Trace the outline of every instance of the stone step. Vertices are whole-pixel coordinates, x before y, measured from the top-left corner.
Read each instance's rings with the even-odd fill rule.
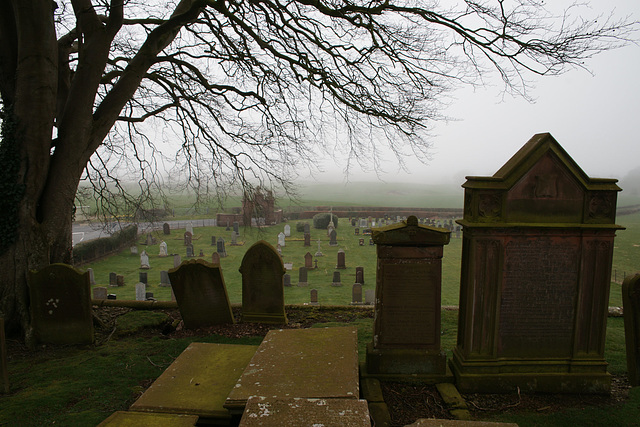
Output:
[[[98,425],[98,427],[134,427],[143,426],[166,427],[190,427],[195,426],[198,420],[198,416],[194,415],[179,414],[147,413],[127,411],[117,411],[110,416]]]

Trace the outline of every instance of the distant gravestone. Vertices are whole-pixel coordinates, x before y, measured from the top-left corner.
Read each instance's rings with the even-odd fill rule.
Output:
[[[139,272],[139,282],[141,282],[145,284],[145,285],[148,284],[148,276],[147,272]]]
[[[285,270],[289,271],[293,270],[293,263],[288,263],[286,262],[282,265],[284,265]]]
[[[282,256],[282,248],[280,244],[277,244],[276,249],[277,253],[281,256]]]
[[[355,270],[356,279],[355,282],[364,285],[364,267],[360,266],[357,266]]]
[[[98,300],[103,300],[107,299],[107,288],[105,287],[100,286],[98,287],[94,287],[93,290],[93,299]]]
[[[284,227],[284,233],[285,237],[290,237],[291,235],[291,228],[289,224],[286,224]]]
[[[199,255],[197,256],[201,257],[204,257],[204,253],[202,249],[199,250]]]
[[[215,246],[217,242],[216,236],[211,236],[211,246]]]
[[[304,223],[304,234],[310,234],[310,224],[308,223]]]
[[[239,245],[238,244],[237,239],[239,234],[234,231],[232,231],[231,236],[231,241],[230,245],[233,246]]]
[[[218,252],[213,252],[212,255],[212,261],[211,261],[213,265],[220,265],[220,256]]]
[[[162,241],[159,246],[159,256],[162,257],[166,257],[168,256],[168,252],[167,243],[164,241]]]
[[[359,238],[359,246],[364,246],[364,238]]]
[[[335,229],[334,229],[330,231],[329,238],[330,238],[329,245],[332,246],[337,246],[337,233]]]
[[[163,225],[163,234],[166,235],[170,235],[170,226],[169,224],[165,222]]]
[[[233,230],[238,236],[239,234],[239,223],[238,221],[234,221],[233,224]]]
[[[125,285],[124,275],[117,275],[116,278],[116,282],[118,287],[121,287]]]
[[[304,233],[304,246],[307,247],[311,246],[310,241],[310,233]]]
[[[90,281],[90,285],[95,287],[96,283],[93,269],[91,268],[87,268],[87,270],[86,270],[89,275]]]
[[[264,241],[258,241],[249,248],[244,256],[239,270],[242,275],[242,321],[281,324],[286,324],[287,320],[284,308],[284,289],[283,276],[285,272],[282,259],[271,245]]]
[[[191,258],[195,256],[194,251],[194,247],[192,244],[188,244],[186,248],[186,256],[187,258]]]
[[[290,274],[286,273],[288,274],[284,274],[284,286],[287,287],[291,287],[291,278]]]
[[[373,239],[371,237],[369,240],[369,245],[372,246],[375,244]]]
[[[192,237],[194,232],[193,228],[193,224],[194,223],[190,222],[186,225],[185,232],[191,233],[190,234]]]
[[[362,285],[359,283],[355,283],[352,287],[352,304],[361,304],[362,302]]]
[[[145,250],[144,249],[140,255],[140,269],[150,269],[149,258]]]
[[[354,231],[354,235],[359,235],[360,233],[360,232],[359,228],[355,228]]]
[[[221,324],[234,323],[234,320],[226,288],[220,267],[211,264],[201,259],[187,260],[178,268],[169,270],[169,275],[173,292],[186,328],[193,329]]]
[[[227,256],[225,245],[225,242],[223,238],[219,238],[217,242],[217,252],[221,258],[223,258]]]
[[[63,264],[52,264],[40,270],[29,272],[29,290],[31,321],[34,337],[37,342],[52,344],[91,344],[94,340],[94,335],[91,300],[91,289],[88,272],[83,273],[70,266]]]
[[[138,254],[138,250],[137,246],[131,246],[130,248],[130,252],[132,255],[136,255]]]
[[[192,238],[193,234],[191,232],[187,231],[183,234],[184,245],[187,246],[191,244],[192,244]]]
[[[141,282],[138,282],[135,286],[135,295],[136,301],[145,301],[146,299],[146,284]]]
[[[318,305],[318,290],[316,289],[312,289],[310,292],[310,304],[313,305]]]
[[[640,273],[626,278],[625,279],[622,286],[623,306],[625,332],[626,352],[628,375],[630,384],[634,387],[640,385]]]
[[[322,240],[318,239],[317,244],[318,244],[318,248],[316,253],[313,255],[316,257],[322,257],[323,255],[323,253],[321,251],[321,241]]]
[[[305,268],[310,269],[314,268],[313,267],[313,262],[312,264],[313,257],[308,251],[304,256],[304,260]]]
[[[336,269],[345,269],[346,267],[345,257],[345,253],[343,249],[340,249],[337,254],[337,260]]]
[[[145,292],[145,300],[155,300],[154,297],[154,293],[152,292]]]
[[[351,222],[351,226],[355,227],[357,224],[356,220],[357,221],[355,218],[353,218],[349,221]]]
[[[300,287],[304,287],[308,286],[308,278],[307,269],[304,267],[300,267],[299,270],[299,275],[298,286]]]
[[[277,244],[281,246],[281,247],[285,247],[286,243],[285,242],[285,234],[282,232],[281,231],[278,235],[278,239]]]
[[[146,245],[149,246],[153,245],[154,243],[154,239],[152,235],[153,234],[148,233],[147,236],[146,241]]]
[[[335,271],[334,270],[333,275],[331,286],[337,287],[341,287],[342,285],[341,279],[341,275],[339,271]]]
[[[163,287],[167,287],[171,285],[170,279],[168,273],[168,271],[164,270],[163,269],[160,273],[160,286]]]
[[[173,267],[176,268],[180,265],[182,261],[181,260],[181,256],[178,254],[174,254],[173,259]]]
[[[365,292],[365,304],[369,305],[373,305],[375,302],[375,290],[373,289],[366,289]]]
[[[111,272],[109,275],[109,286],[114,287],[118,286],[117,281],[117,275],[115,272]]]

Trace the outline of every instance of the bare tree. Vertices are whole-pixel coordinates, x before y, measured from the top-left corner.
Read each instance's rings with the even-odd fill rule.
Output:
[[[596,22],[571,17],[572,7],[564,15],[553,17],[538,0],[458,1],[456,6],[442,7],[436,1],[386,0],[208,1],[144,2],[117,0],[26,1],[0,0],[0,91],[3,109],[3,135],[0,147],[0,199],[9,206],[2,213],[0,228],[0,309],[12,330],[22,330],[29,341],[27,271],[54,262],[70,262],[73,202],[81,179],[91,180],[98,196],[108,207],[122,166],[136,169],[144,199],[162,170],[174,168],[189,176],[189,186],[215,194],[231,185],[272,182],[288,186],[298,167],[313,167],[314,152],[340,147],[348,158],[376,162],[379,146],[391,148],[401,163],[404,154],[429,155],[427,135],[431,121],[440,118],[440,103],[448,89],[465,84],[482,84],[485,72],[498,72],[507,90],[526,95],[527,75],[556,75],[596,53],[619,46],[631,38],[635,23],[601,18]]]

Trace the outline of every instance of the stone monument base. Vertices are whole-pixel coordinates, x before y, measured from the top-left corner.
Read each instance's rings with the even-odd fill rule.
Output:
[[[251,312],[247,313],[242,313],[242,322],[253,323],[281,324],[287,324],[288,320],[285,313],[280,314],[272,313],[262,313]]]
[[[458,390],[463,393],[510,393],[519,389],[523,392],[594,394],[609,394],[611,390],[611,376],[606,370],[607,363],[603,360],[536,360],[492,359],[464,361],[454,349],[454,357],[449,361],[451,370],[454,374]]]
[[[432,376],[441,380],[438,382],[447,382],[446,377],[451,376],[451,372],[448,372],[445,353],[442,351],[434,351],[404,348],[402,349],[375,349],[372,342],[367,345],[366,362],[367,374],[373,376],[382,378],[387,376],[400,378],[404,376],[414,377],[419,376],[420,378]]]

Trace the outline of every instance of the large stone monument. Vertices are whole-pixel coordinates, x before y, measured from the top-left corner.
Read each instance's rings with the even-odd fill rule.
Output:
[[[239,270],[242,275],[242,320],[246,322],[258,322],[263,323],[286,324],[287,320],[284,308],[284,288],[283,277],[286,272],[282,259],[273,247],[265,241],[261,240],[252,245],[247,251],[244,256]]]
[[[619,188],[614,179],[596,179],[588,177],[550,134],[537,134],[491,177],[468,177],[465,183],[464,218],[458,222],[463,228],[463,240],[459,319],[457,344],[450,364],[460,392],[510,392],[515,390],[549,392],[609,393],[610,383],[604,351],[613,246],[615,231],[623,227],[615,225],[616,201]]]
[[[378,299],[375,309],[373,342],[367,346],[367,371],[369,375],[380,376],[388,375],[400,377],[418,375],[425,379],[430,378],[434,381],[444,381],[447,375],[446,358],[440,346],[441,326],[441,286],[443,246],[449,243],[450,231],[418,224],[416,216],[410,216],[406,221],[374,230],[373,238],[377,246],[376,294]]]

